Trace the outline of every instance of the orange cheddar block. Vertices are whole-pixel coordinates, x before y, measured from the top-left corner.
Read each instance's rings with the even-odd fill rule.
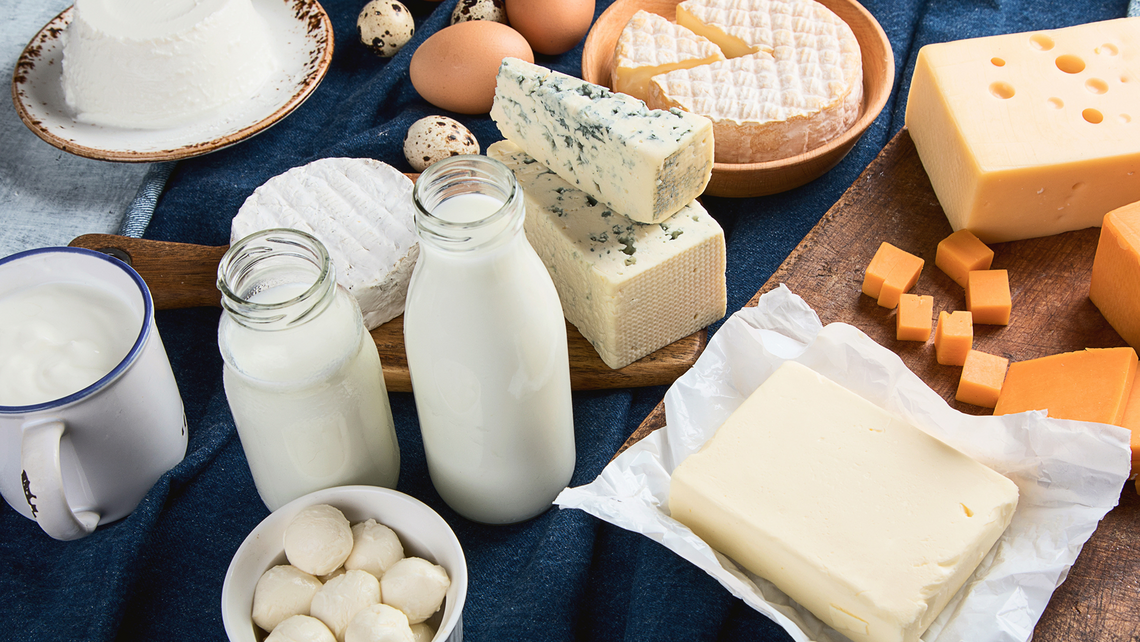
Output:
[[[928,295],[916,295],[903,293],[898,304],[896,335],[897,340],[920,341],[924,342],[928,340],[931,334],[933,307],[933,297]]]
[[[1011,311],[1011,297],[1007,270],[982,270],[969,272],[966,289],[966,304],[972,315],[974,324],[1008,325]]]
[[[1111,211],[1104,217],[1092,270],[1089,297],[1105,318],[1123,339],[1135,349],[1140,350],[1140,201]]]
[[[924,260],[912,254],[900,251],[901,254],[887,275],[881,287],[877,301],[878,305],[888,308],[896,307],[902,294],[908,292],[917,282],[924,264]]]
[[[961,229],[942,240],[937,247],[935,265],[965,289],[967,282],[968,273],[972,271],[990,269],[994,255],[993,251],[970,231],[965,229]]]
[[[962,402],[983,407],[994,408],[998,401],[1009,363],[1006,358],[970,349],[964,363],[955,399]]]
[[[1121,425],[1131,430],[1131,451],[1132,455],[1131,476],[1136,477],[1140,475],[1140,377],[1136,377],[1125,410]],[[1140,482],[1138,482],[1138,491],[1140,491]]]
[[[1075,351],[1011,364],[994,411],[995,415],[1010,414],[1030,410],[1047,410],[1050,417],[1098,422],[1121,425],[1129,396],[1132,392],[1137,368],[1137,353],[1130,347],[1077,350]]]
[[[871,261],[866,269],[861,292],[878,300],[883,284],[895,266],[907,256],[913,256],[908,253],[886,242],[882,242]]]
[[[937,362],[942,365],[960,366],[964,365],[966,357],[972,348],[973,334],[973,326],[972,315],[971,311],[955,311],[951,313],[940,311],[935,336],[935,349]]]

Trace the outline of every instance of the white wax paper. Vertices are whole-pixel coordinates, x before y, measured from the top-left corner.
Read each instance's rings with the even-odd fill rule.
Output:
[[[748,395],[786,360],[798,361],[966,453],[1016,482],[1021,493],[1012,523],[967,582],[922,637],[925,642],[1030,641],[1035,624],[1101,518],[1116,504],[1130,469],[1129,431],[1099,423],[1050,419],[1041,410],[1001,417],[968,415],[955,410],[907,368],[900,358],[849,324],[834,323],[824,327],[808,305],[783,285],[761,297],[757,306],[736,312],[717,332],[693,368],[675,382],[665,396],[666,426],[644,438],[612,461],[591,484],[564,490],[554,502],[563,508],[578,508],[623,528],[646,535],[709,573],[731,592],[780,625],[798,642],[840,642],[848,639],[821,622],[770,583],[738,567],[668,515],[670,474],[685,457],[697,451]]]

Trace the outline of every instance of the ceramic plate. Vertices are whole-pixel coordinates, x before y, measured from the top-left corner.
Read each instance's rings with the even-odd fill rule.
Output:
[[[17,111],[25,124],[38,136],[55,147],[80,156],[102,160],[133,162],[147,162],[182,159],[202,155],[237,143],[266,129],[282,119],[307,99],[320,83],[328,69],[333,54],[333,30],[328,16],[317,0],[252,0],[252,4],[268,25],[272,43],[281,66],[252,99],[215,110],[192,122],[174,128],[153,130],[127,129],[79,123],[64,102],[61,78],[63,35],[71,21],[73,8],[68,8],[51,21],[31,40],[18,59],[12,81],[12,93]]]

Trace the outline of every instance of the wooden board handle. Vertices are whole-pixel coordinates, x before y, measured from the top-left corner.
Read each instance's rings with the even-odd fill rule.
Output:
[[[166,309],[205,306],[220,306],[221,297],[216,285],[217,265],[229,246],[209,246],[149,240],[102,234],[87,234],[74,239],[69,245],[108,253],[130,264],[139,273],[150,288],[156,309]],[[708,335],[702,330],[669,345],[623,368],[615,370],[606,366],[590,343],[568,322],[567,333],[572,389],[583,390],[641,387],[670,384],[693,364],[706,345]],[[383,365],[387,387],[391,391],[411,391],[411,384],[403,342],[403,320],[402,315],[370,331]]]
[[[143,278],[150,289],[156,309],[167,309],[206,306],[220,306],[220,294],[216,286],[218,265],[229,246],[208,246],[140,239],[106,234],[88,234],[76,238],[68,245],[95,250],[115,256],[132,266]]]

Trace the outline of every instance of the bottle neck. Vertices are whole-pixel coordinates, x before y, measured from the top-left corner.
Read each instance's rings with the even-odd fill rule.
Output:
[[[512,172],[499,161],[482,156],[462,155],[442,160],[428,168],[417,180],[413,194],[417,235],[421,243],[429,247],[449,252],[462,253],[487,250],[501,246],[521,234],[525,215],[524,198]]]
[[[269,229],[252,234],[234,243],[225,254],[219,264],[217,286],[222,295],[222,306],[238,324],[254,329],[269,331],[283,330],[303,324],[323,312],[330,304],[336,293],[335,269],[325,247],[318,239],[302,231],[289,229]]]

